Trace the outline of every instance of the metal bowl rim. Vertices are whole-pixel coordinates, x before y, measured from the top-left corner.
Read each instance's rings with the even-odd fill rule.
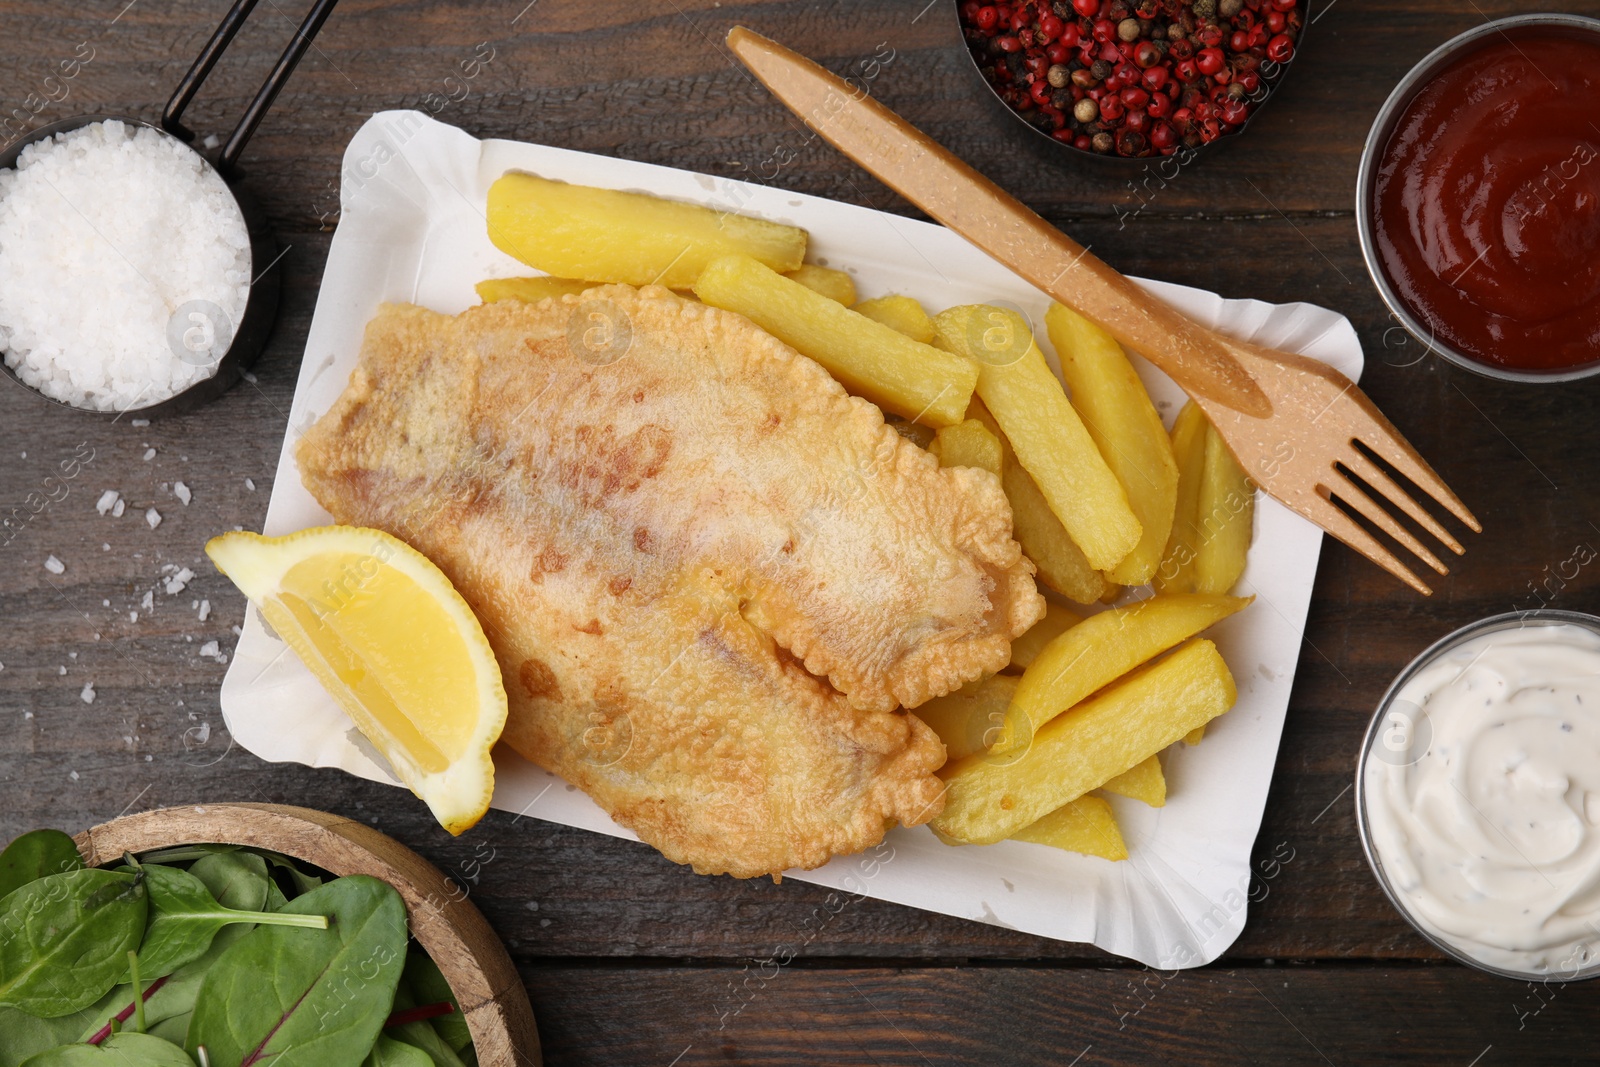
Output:
[[[1362,256],[1370,276],[1387,309],[1407,331],[1448,362],[1476,374],[1501,381],[1536,383],[1568,382],[1600,374],[1600,358],[1577,367],[1544,372],[1517,370],[1488,364],[1437,340],[1412,314],[1390,284],[1378,260],[1371,208],[1370,189],[1381,154],[1392,132],[1392,126],[1419,89],[1446,63],[1485,37],[1514,27],[1557,26],[1577,29],[1600,38],[1600,19],[1564,13],[1524,13],[1490,21],[1450,38],[1418,61],[1391,91],[1375,117],[1363,146],[1358,166],[1355,213]]]
[[[1377,882],[1398,914],[1424,939],[1455,961],[1498,977],[1518,980],[1562,983],[1600,978],[1600,958],[1586,969],[1570,975],[1517,971],[1488,964],[1473,957],[1423,927],[1398,896],[1389,881],[1373,843],[1367,818],[1365,782],[1367,762],[1390,706],[1407,683],[1423,669],[1468,640],[1487,633],[1533,625],[1571,624],[1581,626],[1600,636],[1600,616],[1560,609],[1541,608],[1502,613],[1478,619],[1442,636],[1411,660],[1399,673],[1381,697],[1364,736],[1356,768],[1354,784],[1357,831],[1364,856]]]

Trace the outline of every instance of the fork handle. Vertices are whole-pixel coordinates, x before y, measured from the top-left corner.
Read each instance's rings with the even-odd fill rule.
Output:
[[[899,194],[1058,301],[1082,314],[1167,373],[1190,395],[1253,417],[1265,418],[1273,406],[1235,354],[1245,348],[1217,334],[1143,290],[887,108],[813,62],[741,26],[729,32],[728,46],[757,78],[812,129]]]

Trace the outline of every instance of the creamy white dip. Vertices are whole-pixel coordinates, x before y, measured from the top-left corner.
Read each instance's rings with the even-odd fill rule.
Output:
[[[1486,633],[1464,642],[1418,672],[1398,693],[1373,740],[1363,772],[1364,814],[1370,843],[1403,909],[1421,928],[1473,959],[1504,970],[1566,978],[1591,969],[1600,953],[1600,635],[1576,624],[1530,622],[1522,627]]]

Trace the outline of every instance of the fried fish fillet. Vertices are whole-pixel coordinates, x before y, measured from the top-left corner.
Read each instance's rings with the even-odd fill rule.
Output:
[[[504,737],[520,753],[585,790],[624,827],[696,871],[750,876],[810,867],[874,844],[893,821],[920,824],[940,811],[943,747],[929,728],[896,705],[912,706],[1008,664],[1010,643],[1044,611],[997,478],[982,470],[947,468],[885,426],[876,407],[847,395],[821,368],[739,316],[684,300],[663,289],[609,286],[554,301],[482,305],[453,318],[412,306],[386,306],[368,327],[359,365],[342,397],[304,436],[296,453],[306,486],[339,522],[378,527],[405,539],[439,564],[479,615],[505,675],[511,714]]]

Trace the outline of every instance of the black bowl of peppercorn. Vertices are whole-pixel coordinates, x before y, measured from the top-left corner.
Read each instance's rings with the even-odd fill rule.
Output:
[[[1055,155],[1130,161],[1176,156],[1181,162],[1242,132],[1258,108],[1269,98],[1304,41],[1306,0],[956,0],[955,9],[970,59],[995,100],[1034,135],[1028,139]]]

